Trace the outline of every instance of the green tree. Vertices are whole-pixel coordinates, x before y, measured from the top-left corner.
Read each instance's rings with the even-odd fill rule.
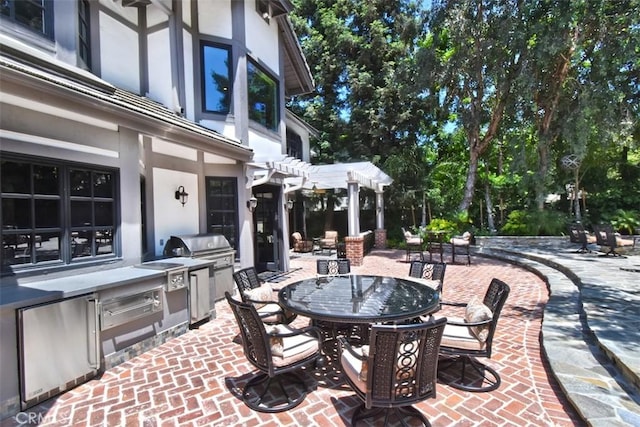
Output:
[[[423,23],[418,4],[407,0],[294,0],[295,10],[291,17],[316,83],[316,93],[294,98],[289,106],[320,131],[321,135],[312,148],[317,155],[313,163],[331,163],[358,160],[368,160],[379,166],[394,178],[394,188],[386,192],[388,198],[407,194],[407,190],[416,191],[421,189],[425,174],[420,134],[427,111],[424,98],[416,92],[415,77],[418,71],[413,56]],[[390,200],[386,207],[392,207],[399,204]]]
[[[429,94],[440,119],[444,117],[464,130],[467,139],[468,159],[464,193],[457,210],[467,213],[474,197],[479,161],[496,137],[506,109],[512,99],[512,89],[520,73],[523,56],[525,38],[521,30],[523,18],[521,2],[468,0],[434,2],[430,30],[422,42],[418,57],[424,89]]]

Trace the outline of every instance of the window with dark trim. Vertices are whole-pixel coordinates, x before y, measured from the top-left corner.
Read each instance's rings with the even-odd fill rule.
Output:
[[[53,40],[53,0],[0,0],[0,14],[15,22],[43,35],[52,40]]]
[[[15,159],[8,159],[4,155],[0,165],[0,210],[2,246],[1,264],[3,273],[11,266],[35,266],[47,263],[69,264],[78,259],[115,256],[114,235],[117,224],[116,171],[89,166]]]
[[[232,75],[231,70],[231,50],[229,46],[220,45],[207,42],[202,42],[201,47],[202,93],[203,110],[207,112],[226,114],[230,112]]]
[[[227,239],[232,247],[236,250],[236,257],[238,254],[238,203],[237,180],[235,177],[206,177],[207,228],[208,232],[224,235]]]
[[[78,0],[78,56],[83,61],[87,68],[91,69],[90,32],[90,8],[88,0]]]
[[[279,122],[278,82],[258,65],[253,60],[249,59],[247,63],[248,93],[248,100],[249,118],[271,130],[277,131]]]
[[[269,23],[270,21],[270,16],[271,16],[269,8],[269,4],[267,0],[256,0],[256,10],[265,22]]]

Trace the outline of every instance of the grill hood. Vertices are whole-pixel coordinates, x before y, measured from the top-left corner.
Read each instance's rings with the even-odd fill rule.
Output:
[[[186,256],[193,257],[202,254],[233,250],[228,241],[222,234],[192,234],[188,235],[171,236],[164,248],[163,255],[167,257]]]

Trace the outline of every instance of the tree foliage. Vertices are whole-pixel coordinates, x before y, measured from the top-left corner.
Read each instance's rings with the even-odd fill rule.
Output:
[[[578,156],[580,185],[586,189],[586,220],[599,221],[621,208],[633,212],[640,204],[640,124],[640,0],[433,0],[430,10],[421,10],[425,3],[406,0],[294,0],[293,22],[317,85],[316,93],[291,100],[290,107],[322,133],[313,144],[317,164],[369,159],[393,177],[395,182],[386,192],[387,221],[400,221],[415,225],[423,211],[429,219],[463,214],[478,227],[494,228],[506,223],[510,211],[557,210],[562,216],[572,213],[564,185],[573,181],[573,173],[562,166],[561,158],[569,153]],[[561,202],[546,203],[548,193],[563,194]]]

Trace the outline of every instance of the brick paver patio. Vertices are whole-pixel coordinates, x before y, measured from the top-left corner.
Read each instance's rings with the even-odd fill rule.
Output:
[[[13,418],[4,420],[1,426],[28,425],[29,416],[48,426],[332,426],[349,425],[353,410],[360,402],[339,378],[317,381],[317,386],[300,406],[286,413],[270,414],[252,412],[237,397],[238,391],[253,371],[243,354],[242,347],[238,342],[235,321],[225,300],[216,304],[217,318],[144,354],[107,371],[103,375]],[[502,384],[498,390],[486,393],[467,393],[438,383],[437,397],[415,405],[431,420],[432,426],[574,426],[583,425],[565,398],[545,365],[539,342],[539,336],[544,306],[548,298],[548,293],[544,282],[534,274],[515,266],[492,260],[480,258],[472,260],[471,266],[449,264],[444,284],[444,299],[450,301],[465,301],[473,294],[483,295],[492,277],[500,278],[511,286],[511,292],[500,317],[492,358],[486,362],[500,372]],[[365,258],[364,265],[351,269],[357,273],[406,276],[409,270],[404,251],[377,250]],[[315,273],[315,257],[302,256],[292,259],[292,272],[282,278],[276,287]]]

